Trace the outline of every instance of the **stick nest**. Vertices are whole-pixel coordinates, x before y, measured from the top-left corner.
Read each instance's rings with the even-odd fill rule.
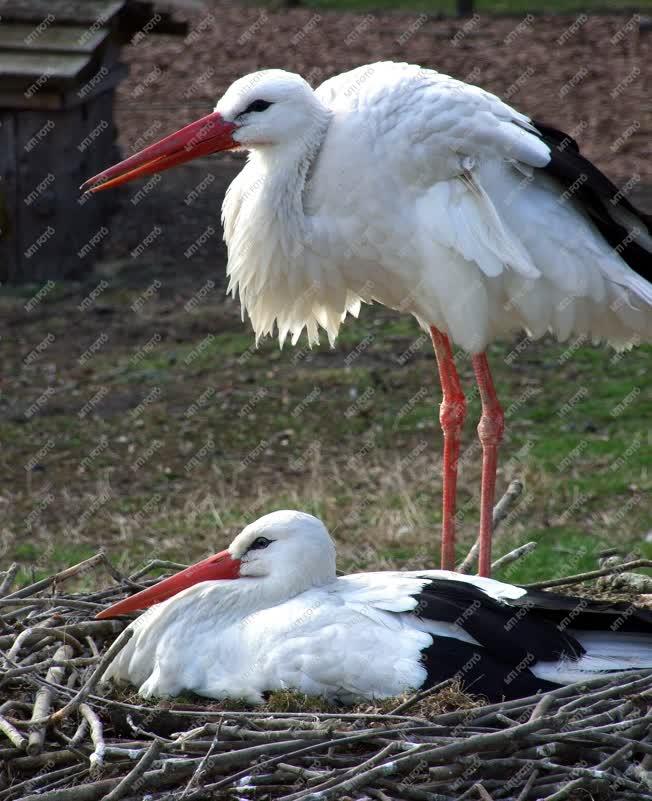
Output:
[[[524,699],[489,705],[462,692],[453,680],[412,696],[349,709],[289,692],[272,693],[265,707],[250,710],[233,702],[217,703],[195,698],[149,704],[100,683],[102,672],[130,635],[122,621],[95,621],[94,614],[106,605],[155,581],[144,578],[152,567],[178,567],[157,561],[127,579],[118,573],[101,553],[82,563],[13,593],[9,593],[16,571],[12,566],[0,582],[0,801],[182,800],[223,799],[302,801],[361,799],[424,801],[503,801],[616,799],[620,801],[652,801],[652,749],[651,726],[652,671],[614,674]],[[68,579],[98,568],[108,569],[115,583],[111,589],[84,593],[65,593],[61,585]]]

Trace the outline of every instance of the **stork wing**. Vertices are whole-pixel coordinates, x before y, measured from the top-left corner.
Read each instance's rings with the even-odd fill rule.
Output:
[[[371,573],[348,576],[337,582],[346,585],[342,592],[347,604],[398,613],[407,613],[414,618],[414,625],[436,636],[445,636],[481,645],[487,653],[507,663],[517,664],[529,654],[537,661],[556,661],[563,655],[575,659],[585,652],[580,643],[564,629],[557,626],[559,611],[566,613],[577,605],[576,600],[540,593],[532,595],[521,588],[490,579],[442,571],[426,571],[411,573]]]
[[[333,111],[333,121],[316,166],[307,204],[310,209],[333,208],[335,195],[345,222],[358,209],[370,209],[367,240],[382,242],[382,234],[394,225],[411,238],[423,264],[419,297],[408,309],[426,323],[437,319],[459,345],[476,353],[498,334],[524,326],[535,337],[551,330],[562,340],[574,332],[608,339],[616,344],[627,342],[636,331],[642,339],[652,335],[652,235],[652,220],[635,209],[615,186],[579,153],[576,141],[557,130],[534,122],[489,92],[433,71],[406,64],[381,63],[359,68],[328,80],[316,92]],[[395,266],[398,255],[384,243],[377,248],[379,261],[387,250],[387,264]],[[425,298],[458,298],[457,302],[428,307]],[[346,171],[354,176],[358,189],[346,180]],[[391,297],[373,298],[393,306]],[[342,186],[353,196],[347,203]]]

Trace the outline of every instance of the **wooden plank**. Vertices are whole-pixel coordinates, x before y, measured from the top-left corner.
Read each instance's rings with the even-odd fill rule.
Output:
[[[113,27],[118,21],[121,34],[127,38],[148,23],[156,13],[158,20],[152,32],[158,34],[185,35],[188,31],[188,23],[176,21],[170,12],[157,9],[154,3],[140,0],[94,0],[0,0],[0,9],[3,24],[10,22],[29,23],[36,26],[49,20],[59,25],[87,25],[93,29],[97,27]]]
[[[0,282],[5,283],[15,281],[19,273],[19,232],[17,228],[17,208],[19,200],[17,186],[16,164],[17,160],[16,147],[15,112],[7,111],[0,114]]]
[[[3,24],[9,21],[24,22],[38,24],[51,16],[55,17],[57,24],[93,25],[97,23],[103,25],[114,17],[125,4],[126,0],[4,0],[1,7],[2,20]]]
[[[128,74],[128,68],[126,64],[118,63],[113,65],[108,75],[81,96],[74,89],[57,91],[48,91],[47,83],[40,91],[28,95],[22,90],[6,91],[0,90],[0,108],[44,110],[59,110],[82,104],[103,93],[114,89]]]
[[[74,53],[92,53],[106,38],[110,31],[106,28],[93,29],[86,26],[49,26],[36,36],[34,34],[35,30],[32,25],[20,24],[0,25],[0,51],[30,51]]]
[[[122,157],[117,145],[117,133],[114,122],[114,92],[106,92],[91,101],[87,108],[88,127],[94,130],[106,120],[111,124],[83,153],[83,159],[79,165],[79,172],[73,176],[73,186],[76,192],[75,196],[86,213],[87,226],[91,234],[111,228],[110,218],[123,198],[118,192],[103,192],[89,197],[80,195],[78,187],[91,175],[97,174],[109,164],[118,163]],[[108,233],[91,253],[78,260],[78,268],[82,274],[89,269],[98,258],[101,247],[108,239]],[[80,243],[75,253],[81,252],[86,241]]]
[[[28,88],[34,83],[36,92],[47,83],[51,86],[69,84],[77,79],[89,65],[91,60],[91,55],[59,54],[36,52],[25,53],[17,52],[0,52],[0,78],[3,82],[3,88]]]

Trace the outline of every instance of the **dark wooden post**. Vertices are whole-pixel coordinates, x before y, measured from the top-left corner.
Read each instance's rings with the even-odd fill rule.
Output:
[[[459,17],[472,16],[474,9],[474,5],[473,0],[456,0],[456,8],[457,16]]]
[[[166,12],[155,12],[154,3],[132,0],[1,0],[2,25],[0,29],[0,283],[31,283],[79,276],[90,269],[109,233],[109,217],[116,200],[99,196],[88,203],[88,196],[80,196],[78,185],[110,163],[119,160],[113,116],[113,99],[116,86],[127,75],[127,68],[118,61],[120,48],[129,34],[145,29],[156,13],[155,33],[183,34],[188,30],[186,24],[173,21]]]

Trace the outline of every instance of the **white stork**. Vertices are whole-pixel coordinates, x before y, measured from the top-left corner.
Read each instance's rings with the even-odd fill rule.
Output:
[[[561,340],[577,334],[623,347],[652,339],[652,218],[639,213],[609,179],[581,155],[576,141],[563,133],[534,121],[486,91],[416,65],[386,62],[363,66],[330,79],[314,90],[298,75],[279,70],[265,70],[238,79],[220,99],[214,112],[97,175],[81,187],[95,192],[217,151],[243,149],[250,151],[248,162],[229,188],[222,208],[231,292],[238,295],[258,338],[277,330],[281,345],[289,333],[294,344],[305,327],[311,345],[323,327],[332,343],[347,312],[357,315],[361,302],[376,302],[413,314],[432,337],[442,386],[440,420],[444,436],[442,537],[442,568],[455,568],[455,502],[460,436],[466,406],[450,342],[470,352],[483,407],[478,432],[483,447],[479,573],[489,575],[497,454],[504,426],[485,351],[493,339],[524,329],[535,339],[550,331]]]
[[[213,698],[231,697],[261,703],[266,692],[287,688],[347,703],[362,699],[379,699],[430,686],[456,674],[468,690],[495,700],[525,696],[607,671],[652,667],[652,613],[626,604],[608,604],[524,589],[491,579],[439,570],[363,573],[337,577],[335,546],[321,520],[297,511],[276,511],[245,527],[227,549],[100,612],[97,618],[107,618],[145,608],[149,610],[130,624],[135,633],[110,665],[104,678],[135,684],[142,696],[171,696],[186,691]]]

